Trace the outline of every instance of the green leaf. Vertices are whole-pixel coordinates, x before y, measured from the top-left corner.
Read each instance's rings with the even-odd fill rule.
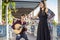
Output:
[[[53,21],[54,26],[58,25],[57,24],[55,20],[53,20]]]
[[[15,2],[11,2],[11,4],[13,8],[14,10],[16,6]]]

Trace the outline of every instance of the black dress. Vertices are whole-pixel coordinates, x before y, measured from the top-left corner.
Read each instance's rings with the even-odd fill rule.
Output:
[[[39,22],[37,32],[37,40],[50,40],[50,32],[48,27],[47,18],[48,15],[46,14],[45,10],[45,8],[43,12],[42,9],[38,16],[40,21]]]

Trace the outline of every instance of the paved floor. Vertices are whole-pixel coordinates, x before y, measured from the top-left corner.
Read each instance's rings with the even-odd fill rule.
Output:
[[[6,37],[0,37],[0,40],[7,40]]]
[[[36,40],[36,37],[30,34],[27,35],[29,40]],[[0,40],[6,40],[6,37],[1,38],[0,36]],[[10,40],[16,40],[15,37],[14,35],[14,37],[9,39]],[[55,40],[60,40],[60,38],[59,36],[58,39]],[[25,40],[23,38],[20,40]]]
[[[36,40],[36,37],[30,34],[27,35],[29,40]],[[9,40],[16,40],[14,35],[11,39],[10,37]],[[6,40],[6,37],[2,37],[4,38],[0,38],[0,40]],[[23,38],[20,40],[25,40]]]
[[[27,35],[29,40],[36,40],[36,37],[34,35],[28,34]],[[15,36],[14,38],[10,39],[11,40],[15,40]],[[25,40],[23,38],[20,40]]]

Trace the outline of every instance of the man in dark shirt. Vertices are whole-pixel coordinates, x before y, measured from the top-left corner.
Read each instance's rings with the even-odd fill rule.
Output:
[[[14,25],[15,27],[15,24],[19,24],[22,25],[22,29],[23,28],[21,32],[22,33],[17,34],[16,39],[16,40],[20,40],[21,38],[25,38],[23,39],[28,40],[27,36],[28,35],[24,32],[27,31],[26,26],[25,28],[26,23],[24,19],[24,15],[21,15],[21,19],[16,21],[17,22],[13,23],[12,28],[15,29]]]

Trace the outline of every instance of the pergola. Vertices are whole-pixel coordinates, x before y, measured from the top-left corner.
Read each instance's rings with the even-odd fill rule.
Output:
[[[13,10],[12,14],[14,17],[19,18],[20,18],[21,14],[28,14],[33,10],[36,8],[37,8],[37,7],[40,2],[40,1],[44,1],[42,0],[13,0],[10,2],[15,2],[16,4],[16,9],[19,10],[15,13]],[[11,6],[10,4],[10,8],[13,8]]]

